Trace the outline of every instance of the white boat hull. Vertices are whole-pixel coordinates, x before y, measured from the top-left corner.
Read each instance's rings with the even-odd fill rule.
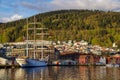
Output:
[[[28,59],[17,58],[16,60],[21,67],[40,67],[47,66],[47,65],[46,61],[43,60],[31,59],[28,58]]]
[[[5,58],[1,57],[0,58],[0,65],[12,65],[12,60],[9,60]]]
[[[4,58],[0,57],[0,64],[4,65],[8,64],[8,60]]]
[[[119,65],[117,64],[106,64],[107,67],[119,67]]]

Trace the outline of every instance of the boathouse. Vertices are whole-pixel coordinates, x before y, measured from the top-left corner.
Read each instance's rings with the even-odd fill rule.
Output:
[[[94,63],[94,58],[93,54],[80,54],[79,59],[79,64],[83,65],[92,64]]]
[[[116,64],[120,64],[120,52],[115,53],[117,54],[112,55],[109,57],[107,57],[108,64],[111,63]]]

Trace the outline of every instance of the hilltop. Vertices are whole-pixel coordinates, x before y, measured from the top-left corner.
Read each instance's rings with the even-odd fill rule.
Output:
[[[58,40],[63,41],[74,40],[78,41],[83,40],[85,40],[92,44],[95,44],[108,47],[112,47],[112,45],[115,41],[117,44],[119,48],[120,44],[120,12],[113,12],[109,11],[107,12],[96,10],[61,10],[57,11],[53,11],[39,14],[35,15],[36,19],[37,22],[41,22],[44,26],[48,28],[48,32],[53,36],[49,36],[49,37],[45,39],[50,40],[56,41]],[[26,36],[26,19],[23,19],[19,20],[2,24],[0,24],[0,41],[1,43],[8,42],[14,42],[23,41],[25,36]],[[29,23],[34,21],[33,16],[31,17],[29,17]]]

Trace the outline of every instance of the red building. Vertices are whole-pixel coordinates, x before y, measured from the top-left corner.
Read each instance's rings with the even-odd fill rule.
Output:
[[[91,54],[80,54],[79,59],[79,64],[85,65],[86,64],[94,64],[94,56]]]

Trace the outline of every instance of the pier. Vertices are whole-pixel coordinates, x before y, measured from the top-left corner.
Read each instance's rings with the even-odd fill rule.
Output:
[[[0,63],[0,68],[19,68],[21,66],[17,65],[1,65]]]

